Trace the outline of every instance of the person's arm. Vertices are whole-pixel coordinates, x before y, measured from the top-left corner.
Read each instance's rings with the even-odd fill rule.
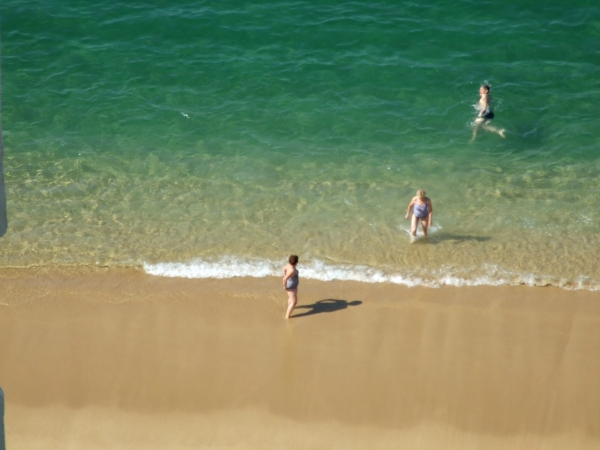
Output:
[[[288,267],[286,266],[284,269],[283,286],[285,290],[287,286],[287,281],[291,276],[293,273],[293,271],[290,271]]]
[[[428,207],[429,211],[428,222],[428,226],[432,226],[433,220],[433,210],[432,203],[430,199],[428,199]]]
[[[405,219],[409,219],[409,217],[410,211],[415,202],[416,197],[412,199],[408,206],[406,214]]]

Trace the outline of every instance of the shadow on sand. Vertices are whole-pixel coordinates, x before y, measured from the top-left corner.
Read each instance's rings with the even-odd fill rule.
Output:
[[[326,299],[315,302],[314,304],[297,306],[296,309],[308,309],[310,310],[299,314],[292,315],[291,318],[295,318],[317,314],[322,313],[329,313],[345,309],[349,306],[357,306],[362,304],[362,301],[356,300],[349,302],[345,300],[333,299]]]

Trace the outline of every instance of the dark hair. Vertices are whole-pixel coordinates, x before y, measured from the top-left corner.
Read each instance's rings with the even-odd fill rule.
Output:
[[[480,86],[485,89],[489,92],[491,90],[491,86],[487,84],[483,84],[485,85]]]
[[[289,263],[294,266],[297,264],[299,259],[297,255],[291,255],[289,258]]]

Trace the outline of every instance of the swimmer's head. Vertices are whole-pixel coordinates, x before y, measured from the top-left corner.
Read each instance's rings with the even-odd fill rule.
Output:
[[[416,192],[416,195],[419,199],[424,200],[426,197],[426,193],[425,191],[421,189]]]
[[[291,265],[294,266],[297,264],[299,259],[297,255],[291,255],[288,260]]]
[[[491,88],[491,86],[486,84],[480,86],[480,92],[482,91],[487,94],[488,93],[490,92]]]

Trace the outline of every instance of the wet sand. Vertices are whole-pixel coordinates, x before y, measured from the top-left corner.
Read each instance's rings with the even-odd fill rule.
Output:
[[[497,449],[591,449],[600,447],[600,292],[527,287],[411,288],[388,284],[301,281],[298,309],[290,322],[283,319],[287,299],[279,279],[186,280],[152,277],[134,270],[55,271],[6,269],[0,272],[0,382],[6,397],[7,449],[222,449],[364,449]]]

